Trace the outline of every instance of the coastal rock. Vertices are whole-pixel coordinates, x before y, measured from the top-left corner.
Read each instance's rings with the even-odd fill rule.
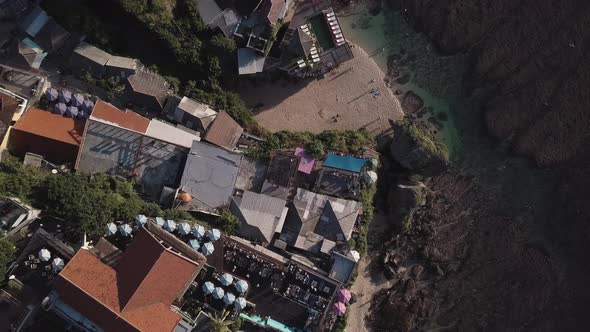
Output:
[[[389,205],[393,207],[392,213],[399,215],[407,215],[416,207],[425,203],[426,188],[422,182],[416,181],[406,181],[398,184],[390,189],[389,198]]]
[[[413,114],[419,112],[424,106],[424,102],[422,98],[412,91],[407,91],[404,95],[402,99],[401,105],[404,112],[404,113],[409,114]]]
[[[406,119],[393,125],[393,138],[390,149],[391,157],[403,167],[409,170],[426,174],[435,174],[443,170],[446,166],[448,162],[448,151],[445,145],[439,142],[424,129]]]
[[[395,82],[398,84],[403,85],[408,83],[411,79],[411,74],[409,73],[403,73],[399,78],[395,79]]]
[[[590,63],[587,59],[590,32],[588,20],[590,16],[590,2],[574,0],[555,1],[551,0],[485,0],[481,1],[461,0],[454,1],[402,0],[401,5],[404,16],[420,30],[427,34],[441,52],[455,54],[469,50],[471,67],[466,72],[466,91],[488,90],[485,110],[485,119],[489,132],[501,141],[513,135],[512,150],[532,158],[536,163],[546,166],[555,165],[574,158],[584,150],[590,118],[590,114],[587,110],[588,101],[587,87],[590,83]],[[390,0],[391,4],[399,2]]]

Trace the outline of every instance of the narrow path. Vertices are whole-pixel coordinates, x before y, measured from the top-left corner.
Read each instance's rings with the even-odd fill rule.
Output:
[[[348,307],[349,314],[346,331],[352,331],[357,332],[364,331],[368,331],[366,324],[366,318],[369,314],[372,299],[376,293],[385,288],[391,287],[391,282],[384,277],[382,270],[376,267],[379,263],[379,259],[380,239],[387,225],[388,217],[384,215],[376,214],[375,219],[371,225],[369,231],[369,253],[361,259],[358,266],[359,274],[351,290],[356,296],[356,302]]]

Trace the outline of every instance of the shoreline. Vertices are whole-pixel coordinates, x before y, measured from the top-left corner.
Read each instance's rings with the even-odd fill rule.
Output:
[[[390,122],[400,120],[404,115],[399,101],[385,82],[385,74],[380,68],[361,47],[352,44],[353,59],[342,64],[323,78],[300,82],[295,82],[284,80],[271,81],[267,80],[247,80],[239,86],[238,91],[247,104],[260,106],[255,112],[256,120],[264,127],[272,131],[290,130],[318,133],[325,130],[365,129],[376,136],[389,133],[391,129]],[[374,88],[380,91],[380,96],[373,96],[371,92]]]

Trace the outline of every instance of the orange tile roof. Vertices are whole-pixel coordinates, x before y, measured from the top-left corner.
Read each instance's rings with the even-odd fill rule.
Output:
[[[84,128],[84,121],[79,119],[67,118],[61,115],[35,108],[30,108],[19,120],[14,127],[14,129],[62,142],[74,145],[79,146],[81,141]]]
[[[110,331],[172,331],[182,317],[170,309],[172,302],[182,295],[201,268],[199,264],[167,249],[147,230],[141,229],[125,252],[121,260],[115,269],[104,264],[95,256],[81,248],[60,274],[56,282],[56,288],[63,301],[104,329]]]
[[[243,128],[229,115],[225,112],[220,112],[210,126],[204,138],[207,141],[211,143],[225,148],[232,151],[235,148],[240,137],[243,132]]]
[[[101,100],[97,100],[90,118],[94,118],[118,125],[118,126],[132,130],[140,133],[145,134],[149,126],[150,120],[134,112],[126,110],[124,111],[119,109],[112,105]]]

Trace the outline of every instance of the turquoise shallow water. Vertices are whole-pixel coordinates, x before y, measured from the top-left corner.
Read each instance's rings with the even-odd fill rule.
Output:
[[[442,57],[437,54],[426,38],[412,30],[402,19],[399,13],[391,13],[382,11],[377,15],[370,15],[365,7],[360,6],[348,13],[339,16],[339,20],[346,39],[363,48],[381,68],[385,72],[387,72],[387,56],[393,54],[398,54],[403,50],[415,58],[403,71],[413,75],[407,84],[392,86],[392,90],[412,91],[423,99],[428,112],[422,119],[433,117],[442,112],[446,114],[447,121],[442,122],[444,127],[436,136],[448,146],[452,158],[461,148],[461,141],[455,124],[456,116],[454,109],[459,100],[459,90],[460,78],[464,69],[463,59],[456,57]]]

